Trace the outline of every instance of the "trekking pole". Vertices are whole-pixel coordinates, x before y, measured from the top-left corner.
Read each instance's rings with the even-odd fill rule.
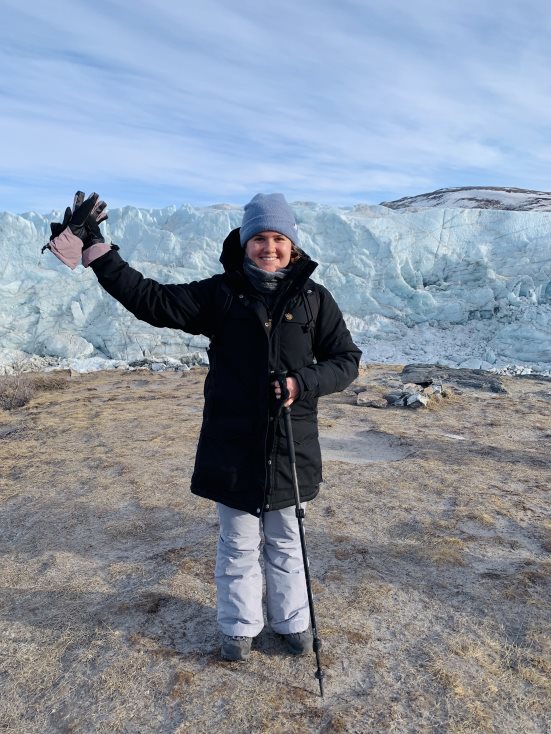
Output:
[[[291,407],[282,407],[284,416],[285,428],[295,499],[295,512],[298,522],[308,599],[313,639],[313,649],[316,655],[317,669],[314,677],[318,678],[321,697],[324,696],[323,681],[325,674],[321,667],[320,652],[322,645],[321,640],[318,636],[315,615],[313,596],[312,592],[304,530],[303,521],[305,515],[304,510],[301,506],[300,494],[296,469],[296,461],[291,420]],[[286,371],[273,372],[281,390],[281,406],[290,397],[286,385]]]

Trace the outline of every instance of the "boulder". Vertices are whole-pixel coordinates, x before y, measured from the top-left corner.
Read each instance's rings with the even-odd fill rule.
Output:
[[[379,393],[362,387],[362,388],[353,390],[356,394],[356,404],[360,406],[377,408],[379,409],[387,407],[387,403],[383,396]]]
[[[398,391],[394,391],[383,396],[388,405],[393,406],[398,406],[403,407],[405,404],[405,399],[407,394],[403,390]]]
[[[426,407],[429,402],[429,397],[419,392],[407,394],[406,401],[406,406],[412,408]]]
[[[506,389],[504,388],[498,375],[478,369],[459,368],[455,369],[441,365],[419,364],[409,364],[404,367],[401,374],[401,379],[404,384],[413,383],[424,388],[431,386],[435,382],[441,384],[445,382],[463,388],[477,389],[497,393],[507,393]]]

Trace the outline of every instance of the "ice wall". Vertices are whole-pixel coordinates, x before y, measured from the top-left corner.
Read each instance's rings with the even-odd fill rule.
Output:
[[[551,368],[551,213],[466,209],[391,210],[377,205],[340,209],[309,203],[294,203],[302,246],[320,265],[313,277],[333,291],[367,360],[400,362],[419,360],[484,367],[523,363],[544,371]],[[99,356],[132,361],[144,357],[181,357],[202,348],[206,340],[168,329],[156,329],[136,320],[101,290],[91,269],[70,271],[48,252],[39,254],[48,237],[48,223],[60,213],[45,216],[29,213],[20,216],[0,213],[0,360],[6,361],[19,352],[68,358]],[[120,254],[146,275],[164,282],[184,282],[220,272],[219,256],[221,244],[228,231],[240,224],[242,209],[222,205],[200,209],[188,207],[146,210],[129,207],[111,211],[106,234],[121,247]]]

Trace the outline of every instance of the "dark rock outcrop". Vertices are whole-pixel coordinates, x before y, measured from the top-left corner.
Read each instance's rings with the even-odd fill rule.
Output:
[[[546,192],[510,187],[480,186],[445,188],[432,192],[409,197],[404,197],[397,200],[381,202],[381,205],[393,209],[423,208],[427,207],[496,209],[512,211],[551,211],[551,192]]]
[[[418,364],[409,364],[404,367],[400,376],[403,384],[412,383],[426,388],[434,383],[444,383],[463,388],[483,390],[495,393],[506,393],[499,376],[478,369],[456,368],[445,367],[440,365]]]

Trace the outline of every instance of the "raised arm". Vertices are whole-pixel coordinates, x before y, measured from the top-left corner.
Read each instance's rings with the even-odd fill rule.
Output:
[[[154,326],[180,329],[189,333],[211,336],[213,329],[211,308],[216,276],[205,280],[192,282],[188,284],[161,284],[154,280],[146,278],[121,258],[118,252],[112,250],[94,260],[90,264],[103,288],[139,319]]]
[[[151,279],[145,278],[118,255],[118,246],[105,243],[99,224],[107,219],[106,205],[95,192],[86,199],[84,192],[76,191],[72,207],[66,208],[63,222],[50,224],[52,235],[49,242],[42,250],[48,249],[66,265],[73,269],[81,262],[86,267],[92,267],[101,285],[126,308],[138,318],[154,326],[180,329],[192,334],[211,335],[213,330],[212,302],[217,276],[202,281],[176,285],[163,285]]]

